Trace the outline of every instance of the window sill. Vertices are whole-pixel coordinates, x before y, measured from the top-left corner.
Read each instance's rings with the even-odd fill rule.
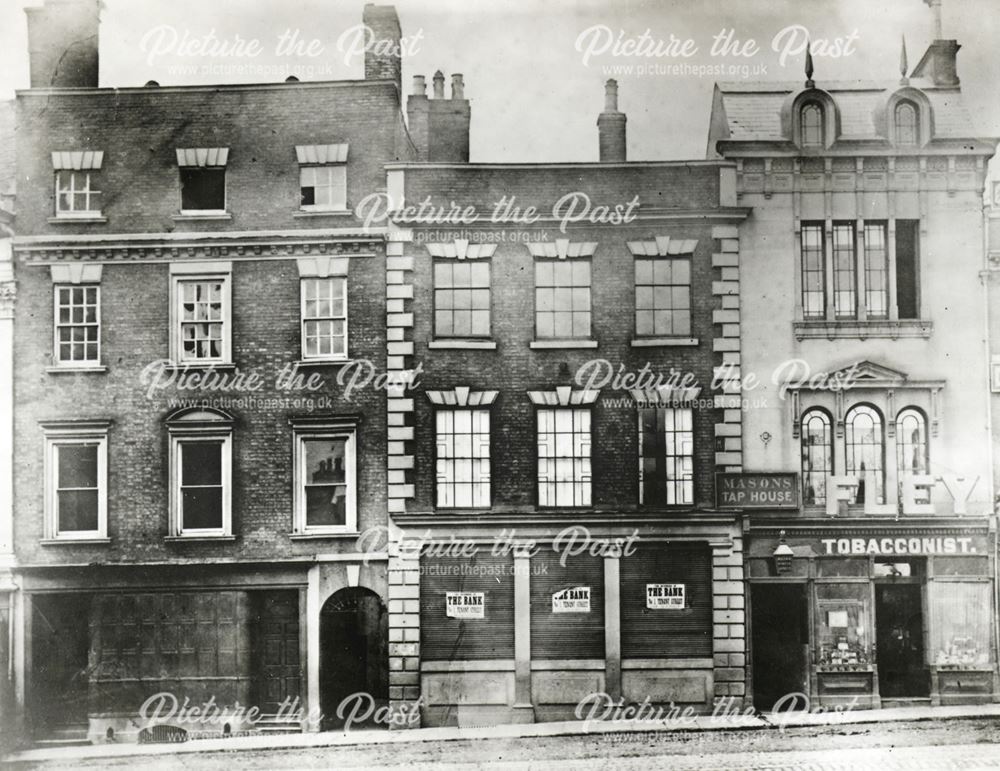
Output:
[[[825,320],[793,321],[793,331],[796,339],[837,339],[852,338],[856,339],[877,338],[930,338],[933,328],[933,322],[926,320],[870,320],[866,321],[848,320],[829,321]]]
[[[552,340],[537,340],[530,342],[529,347],[536,350],[567,349],[596,349],[599,341],[586,339],[554,339]]]
[[[215,541],[220,542],[235,542],[236,536],[231,534],[227,535],[222,534],[218,535],[173,535],[164,537],[164,541],[170,543]]]
[[[295,532],[288,535],[291,540],[304,540],[335,539],[339,538],[348,539],[356,539],[362,534],[358,531],[352,531],[309,532]]]
[[[207,210],[203,212],[195,211],[182,211],[178,214],[171,215],[174,221],[197,221],[204,220],[208,221],[231,220],[232,214],[225,211],[209,211]]]
[[[476,350],[497,350],[497,344],[495,341],[486,339],[456,339],[437,339],[429,341],[427,345],[429,349]]]
[[[62,365],[56,365],[45,368],[48,374],[64,374],[87,373],[106,373],[107,367],[103,365],[94,364],[84,366]]]
[[[350,209],[344,208],[333,208],[329,209],[301,209],[292,213],[294,218],[305,218],[335,216],[350,216],[354,214]]]
[[[223,371],[236,371],[236,364],[232,362],[218,362],[206,361],[204,362],[190,361],[184,362],[173,362],[164,368],[167,371],[175,371],[179,372],[195,370],[196,371],[208,370]]]
[[[308,367],[312,366],[329,367],[343,366],[355,363],[355,359],[348,358],[330,359],[317,359],[300,359],[291,363],[298,367]]]
[[[94,212],[81,215],[58,215],[48,218],[48,223],[53,224],[102,224],[107,222],[107,218],[103,216],[98,212]]]
[[[699,338],[677,337],[648,337],[646,338],[636,338],[631,341],[631,347],[694,347],[699,345]]]
[[[39,541],[42,546],[88,545],[104,545],[112,543],[110,537],[98,537],[76,538],[57,537],[55,538],[46,538]]]

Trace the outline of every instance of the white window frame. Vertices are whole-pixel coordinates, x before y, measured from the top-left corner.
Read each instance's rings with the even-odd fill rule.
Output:
[[[301,356],[304,361],[349,361],[349,287],[346,275],[316,276],[301,275],[300,280],[300,346]],[[307,281],[343,281],[343,295],[344,301],[343,316],[338,316],[306,318],[306,285]],[[306,325],[308,321],[317,321],[320,320],[344,320],[344,350],[342,354],[321,354],[311,355],[307,353],[306,337]]]
[[[59,282],[53,284],[53,361],[59,368],[91,368],[100,364],[102,355],[101,344],[102,331],[101,326],[101,295],[99,283],[82,283],[76,284]],[[97,339],[97,352],[95,358],[77,360],[61,358],[61,343],[59,335],[60,329],[66,327],[95,326],[86,322],[78,323],[74,322],[62,323],[60,319],[60,298],[61,290],[72,290],[77,288],[86,289],[94,289],[96,293],[95,299]]]
[[[93,218],[102,216],[100,207],[95,207],[93,198],[101,195],[101,190],[96,189],[96,178],[92,185],[91,174],[100,174],[98,169],[89,170],[59,169],[54,172],[55,197],[55,217],[60,218]],[[60,206],[61,193],[69,193],[70,209],[64,209]],[[82,194],[86,203],[86,209],[75,209],[75,197]],[[62,174],[69,174],[69,187],[60,184]],[[77,189],[77,175],[83,175],[83,188]]]
[[[492,418],[489,406],[449,406],[435,409],[435,439],[436,443],[435,470],[435,506],[439,509],[489,509],[492,502]],[[448,497],[446,492],[442,494],[442,486],[451,488],[453,493],[461,483],[457,481],[454,474],[450,476],[442,474],[440,470],[441,462],[468,461],[472,464],[485,462],[487,476],[484,482],[473,477],[470,483],[472,502],[468,505],[458,505],[453,494],[451,504],[441,502]],[[459,413],[468,413],[470,417],[470,430],[468,434],[471,444],[469,456],[457,456],[453,451],[449,456],[444,436],[451,436],[453,445],[460,433],[454,428]],[[439,424],[441,417],[446,414],[452,415],[452,430],[450,434],[442,435]],[[485,415],[486,425],[486,432],[476,430],[476,414]],[[485,501],[476,501],[476,486],[485,486]],[[485,447],[485,457],[481,454]],[[478,436],[479,444],[475,444]]]
[[[200,266],[171,265],[170,305],[170,358],[178,365],[184,366],[217,365],[228,365],[232,363],[232,302],[231,269],[202,272]],[[210,281],[222,281],[222,322],[223,327],[221,356],[210,358],[185,358],[183,354],[183,343],[181,331],[183,316],[181,306],[183,299],[181,284],[187,282],[207,282]]]
[[[232,424],[214,415],[212,420],[203,422],[192,420],[190,425],[184,425],[184,419],[168,427],[170,438],[170,536],[179,539],[200,539],[232,536]],[[181,490],[181,476],[182,444],[205,443],[221,443],[222,521],[221,528],[183,528],[183,498]]]
[[[45,490],[44,494],[45,536],[46,540],[71,541],[107,540],[107,497],[108,489],[107,456],[109,421],[77,424],[43,424],[44,440],[44,464]],[[60,446],[97,444],[98,526],[96,530],[80,531],[60,531],[57,495],[58,471],[58,454]]]
[[[300,164],[299,185],[300,209],[304,211],[320,211],[343,212],[348,211],[347,200],[347,187],[346,162],[342,163],[312,163]],[[331,204],[301,204],[301,193],[303,186],[303,177],[306,169],[311,170],[318,176],[320,170],[327,171],[329,183],[322,186],[331,189]],[[335,201],[334,192],[339,193],[339,200]],[[314,189],[321,186],[313,185]]]
[[[593,452],[594,418],[593,410],[588,406],[576,406],[553,405],[542,407],[536,410],[536,492],[539,508],[590,508],[593,504]],[[555,428],[559,412],[570,412],[573,429],[570,434],[571,442],[575,444],[577,414],[586,414],[588,418],[588,428],[586,434],[586,455],[559,456],[555,450],[560,432]],[[542,482],[541,465],[543,460],[556,461],[569,458],[573,463],[574,477],[570,483],[573,487],[571,503],[559,502],[559,482],[554,476]],[[552,414],[553,430],[549,434],[552,438],[553,454],[543,457],[541,453],[542,436],[541,427],[541,415],[547,412]],[[581,474],[578,480],[576,474],[579,462],[581,470],[585,459],[589,468],[589,479]],[[549,496],[542,493],[543,485],[553,485],[552,500],[548,500]],[[577,485],[581,486],[582,501],[577,501]],[[548,499],[543,504],[543,498]]]
[[[357,429],[356,424],[334,422],[314,424],[310,423],[297,424],[293,422],[293,533],[300,536],[353,535],[358,533],[357,498],[357,455],[356,451]],[[333,525],[311,526],[307,524],[305,487],[306,475],[305,462],[306,456],[304,445],[306,441],[345,439],[345,477],[346,493],[344,525]]]

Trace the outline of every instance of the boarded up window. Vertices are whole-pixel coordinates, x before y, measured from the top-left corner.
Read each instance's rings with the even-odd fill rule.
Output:
[[[514,655],[514,589],[513,558],[509,556],[493,556],[488,549],[481,547],[479,553],[473,557],[424,556],[421,560],[420,593],[421,623],[421,658],[428,661],[454,661],[472,659],[511,659]],[[482,618],[456,618],[447,616],[446,597],[449,592],[472,594],[482,593],[483,607]]]
[[[605,654],[604,609],[604,558],[583,554],[567,557],[565,567],[560,564],[560,554],[544,548],[531,562],[530,588],[531,622],[531,655],[533,659],[603,659]],[[584,613],[581,609],[585,603],[567,599],[557,602],[558,612],[553,608],[553,594],[569,598],[588,595],[590,610]],[[587,588],[588,592],[574,591]]]
[[[638,547],[633,555],[621,559],[620,587],[621,599],[621,641],[623,658],[703,658],[712,656],[712,585],[711,552],[706,543],[691,544],[650,544]],[[656,584],[684,585],[684,609],[652,609],[647,606],[647,586]]]

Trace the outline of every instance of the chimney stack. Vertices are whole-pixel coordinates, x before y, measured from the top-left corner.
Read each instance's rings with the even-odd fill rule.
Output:
[[[27,15],[30,82],[31,88],[64,87],[98,88],[99,59],[98,52],[100,0],[45,0],[44,6],[24,8]]]
[[[616,80],[610,79],[605,84],[605,102],[604,111],[599,116],[597,122],[599,133],[599,160],[603,163],[620,163],[626,161],[626,115],[618,110],[618,86]]]
[[[365,51],[365,80],[391,80],[395,82],[400,100],[402,100],[401,79],[402,74],[401,57],[401,27],[395,7],[390,5],[385,6],[368,3],[363,7],[363,23],[372,33],[369,44]]]
[[[936,86],[959,87],[960,81],[957,72],[957,53],[961,47],[956,40],[947,40],[939,39],[933,41],[911,75],[912,78],[929,78]]]
[[[445,75],[438,70],[432,78],[432,98],[427,97],[425,76],[414,76],[412,91],[407,103],[408,130],[422,161],[449,163],[464,163],[469,161],[470,128],[471,112],[469,101],[464,97],[464,80],[462,74],[453,74],[451,78],[451,98],[445,98]]]

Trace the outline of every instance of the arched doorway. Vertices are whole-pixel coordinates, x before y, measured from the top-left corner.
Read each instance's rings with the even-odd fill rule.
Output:
[[[324,728],[338,728],[345,722],[337,716],[338,708],[343,701],[354,694],[366,694],[359,712],[369,711],[373,714],[388,704],[388,613],[385,605],[376,593],[364,587],[343,588],[331,596],[323,605],[320,615],[320,693]]]

